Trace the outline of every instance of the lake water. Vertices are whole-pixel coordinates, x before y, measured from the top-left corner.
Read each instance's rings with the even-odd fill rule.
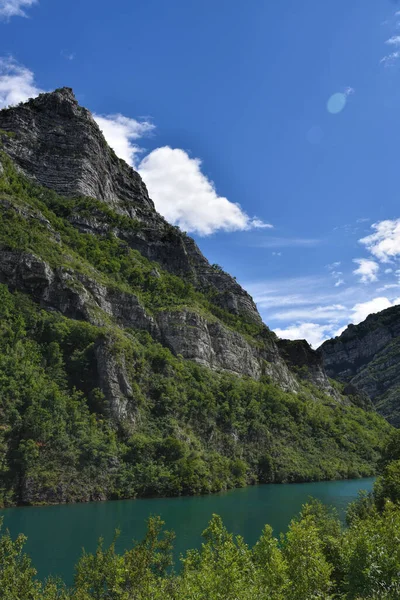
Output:
[[[43,578],[51,574],[61,576],[68,584],[72,584],[74,567],[83,549],[94,552],[99,537],[104,537],[106,544],[111,541],[116,529],[120,529],[121,533],[117,545],[118,551],[129,548],[133,539],[139,539],[144,535],[146,527],[145,522],[150,515],[160,515],[166,523],[167,528],[176,531],[176,558],[187,549],[200,546],[201,535],[213,513],[220,514],[229,531],[243,535],[247,543],[253,545],[260,535],[264,524],[268,523],[273,527],[275,536],[285,531],[292,517],[296,515],[310,496],[336,508],[343,519],[346,507],[356,497],[360,489],[371,490],[374,478],[365,479],[297,484],[263,485],[233,490],[223,494],[209,496],[134,500],[40,507],[25,507],[0,510],[0,516],[4,516],[4,526],[9,529],[13,537],[22,532],[28,537],[26,551],[31,555],[39,577]]]

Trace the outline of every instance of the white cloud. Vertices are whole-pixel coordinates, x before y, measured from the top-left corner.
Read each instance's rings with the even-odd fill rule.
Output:
[[[400,255],[400,219],[396,219],[394,220],[386,220],[375,223],[371,226],[374,231],[372,234],[359,240],[377,259],[383,262],[390,262],[390,260]]]
[[[315,247],[321,243],[321,239],[311,238],[287,238],[281,237],[270,236],[260,239],[255,239],[251,244],[252,247],[269,248],[298,247]]]
[[[376,289],[376,292],[380,293],[389,289],[398,289],[400,286],[400,284],[397,284],[393,283],[391,284],[387,284],[383,286]]]
[[[297,308],[292,308],[288,310],[280,311],[271,315],[271,319],[282,320],[291,320],[300,321],[301,319],[328,320],[332,320],[336,321],[347,317],[347,311],[346,307],[340,304],[334,304],[335,305],[301,307]]]
[[[385,66],[390,66],[394,64],[400,56],[400,51],[396,51],[392,53],[383,57],[380,61],[380,63],[387,65]]]
[[[157,209],[167,220],[178,225],[184,230],[190,232],[195,232],[201,235],[208,235],[220,230],[230,231],[247,230],[255,228],[268,228],[272,226],[257,219],[249,217],[240,206],[217,194],[214,184],[202,172],[200,158],[190,158],[185,150],[171,148],[166,146],[153,151],[141,161],[138,169],[148,187],[150,195],[154,201]]]
[[[281,337],[292,339],[306,338],[315,348],[326,339],[340,335],[349,323],[357,324],[363,320],[370,314],[380,311],[400,303],[399,292],[400,285],[394,288],[390,286],[384,294],[380,294],[375,286],[354,285],[337,289],[330,286],[330,279],[326,277],[304,277],[302,278],[282,279],[244,283],[244,287],[251,293],[255,300],[265,322]],[[338,267],[341,265],[333,264],[327,267]]]
[[[339,287],[345,284],[345,280],[341,278],[340,278],[334,283],[334,287]]]
[[[388,39],[386,39],[385,44],[394,48],[394,51],[384,56],[379,62],[386,67],[390,67],[396,64],[400,56],[400,35],[394,34]],[[394,15],[394,29],[399,29],[400,24],[398,18],[400,14],[397,10]],[[391,24],[393,28],[393,18],[392,21],[387,21],[383,24],[387,25]]]
[[[306,339],[312,347],[317,348],[326,340],[331,337],[331,328],[332,327],[311,322],[305,322],[290,326],[285,329],[278,328],[274,330],[278,337],[291,340]]]
[[[7,20],[12,17],[17,16],[26,17],[25,9],[28,8],[37,3],[37,0],[0,0],[0,20]]]
[[[398,35],[394,36],[393,36],[387,40],[386,41],[385,43],[389,45],[398,46],[400,46],[400,36]]]
[[[392,301],[385,297],[376,297],[374,299],[355,304],[350,310],[343,306],[330,306],[288,311],[272,315],[272,318],[278,319],[286,317],[296,319],[295,323],[291,324],[284,328],[278,327],[274,329],[275,333],[280,337],[294,340],[297,339],[305,339],[315,348],[319,347],[325,340],[338,336],[346,329],[348,323],[352,323],[356,325],[363,321],[370,315],[381,311],[396,305],[400,304],[400,298],[396,298]],[[325,323],[317,323],[309,319],[321,320],[330,319]],[[339,322],[345,323],[338,327]],[[308,319],[302,323],[302,318]]]
[[[342,262],[338,261],[326,266],[328,267],[327,268],[330,272],[335,283],[334,282],[334,287],[340,287],[340,286],[345,284],[345,280],[342,278],[343,272],[338,270],[338,267],[340,267]]]
[[[153,124],[147,120],[139,121],[135,119],[126,117],[120,114],[110,115],[102,115],[92,114],[103,133],[108,143],[120,158],[124,159],[128,163],[135,168],[137,156],[143,150],[133,142],[152,132],[156,128]]]
[[[379,265],[375,261],[368,259],[355,259],[352,261],[360,266],[352,272],[355,274],[360,276],[360,281],[363,283],[369,283],[374,282],[378,280],[377,274],[379,270]]]
[[[310,277],[281,278],[255,282],[247,281],[242,282],[243,286],[252,296],[260,309],[270,309],[275,307],[279,310],[284,307],[307,306],[323,306],[344,303],[344,299],[349,293],[348,289],[341,291],[333,291],[330,284],[330,280],[327,276],[326,278],[309,276]],[[271,315],[267,313],[265,315],[267,324],[270,321]]]
[[[379,312],[400,303],[400,297],[392,301],[385,297],[378,297],[368,301],[356,304],[352,309],[351,323],[357,324],[365,320],[368,315]]]
[[[8,106],[17,104],[20,102],[25,101],[29,98],[37,96],[42,90],[35,84],[33,72],[21,65],[11,57],[6,58],[0,58],[0,109]]]

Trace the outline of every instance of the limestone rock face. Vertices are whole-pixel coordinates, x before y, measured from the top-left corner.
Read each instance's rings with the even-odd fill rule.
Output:
[[[385,416],[391,423],[400,427],[400,306],[395,306],[376,314],[371,315],[363,322],[358,325],[349,325],[345,331],[338,337],[324,343],[321,347],[325,369],[329,376],[351,384],[369,396],[379,412]]]
[[[169,348],[175,353],[209,368],[223,370],[257,379],[264,374],[270,375],[285,390],[296,391],[298,387],[296,379],[280,355],[273,339],[261,349],[252,345],[239,334],[222,325],[218,320],[210,321],[198,314],[185,309],[178,311],[162,311],[154,317],[148,314],[136,296],[116,290],[110,290],[89,277],[63,269],[52,270],[46,262],[34,255],[16,251],[0,251],[0,283],[6,283],[10,288],[27,293],[45,308],[59,311],[70,318],[86,320],[96,325],[103,325],[101,313],[112,317],[116,323],[135,329],[147,331],[155,339]],[[120,398],[127,395],[128,385],[120,382],[125,380],[112,361],[107,363],[105,347],[101,346],[96,351],[101,377],[100,387],[108,400],[114,414],[120,416],[129,412],[129,407],[122,407]]]
[[[94,351],[97,363],[99,386],[107,401],[112,416],[115,421],[128,423],[134,426],[136,414],[136,407],[132,389],[127,372],[127,367],[125,357],[122,353],[117,359],[112,351],[112,345],[105,340],[101,340],[96,343]]]
[[[194,240],[166,222],[156,211],[141,176],[112,152],[91,114],[86,108],[79,106],[71,88],[63,88],[42,95],[16,107],[0,110],[0,130],[12,134],[1,136],[2,147],[23,173],[40,184],[54,190],[60,195],[70,197],[87,196],[104,202],[115,212],[140,222],[140,229],[119,230],[120,237],[151,260],[159,262],[164,268],[177,275],[188,277],[199,290],[213,291],[216,303],[229,312],[261,324],[261,318],[250,295],[227,273],[214,269],[202,254]],[[110,223],[99,221],[95,208],[91,216],[71,215],[70,222],[81,231],[102,235],[111,229]]]
[[[0,111],[0,127],[3,131],[12,132],[11,136],[4,137],[3,144],[7,152],[24,173],[63,196],[89,196],[108,203],[114,210],[135,217],[137,211],[148,214],[154,210],[154,206],[148,195],[145,185],[138,174],[122,160],[118,159],[108,146],[98,126],[87,109],[80,107],[71,89],[63,88],[52,93],[44,94],[17,107]]]

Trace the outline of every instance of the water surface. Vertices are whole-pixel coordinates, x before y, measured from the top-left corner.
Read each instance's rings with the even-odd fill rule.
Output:
[[[310,496],[317,498],[326,504],[336,507],[340,516],[344,518],[346,506],[357,497],[358,491],[362,489],[371,490],[374,478],[367,479],[297,484],[263,485],[233,490],[223,494],[209,496],[134,500],[40,507],[25,507],[0,510],[0,516],[4,516],[4,524],[14,537],[20,532],[28,536],[26,550],[31,555],[39,576],[43,578],[51,574],[61,576],[68,584],[72,583],[74,567],[84,547],[88,551],[94,551],[99,537],[104,537],[106,544],[111,541],[116,529],[122,530],[117,545],[119,551],[129,548],[133,539],[140,539],[145,533],[145,521],[151,515],[161,515],[168,528],[176,532],[176,558],[187,549],[198,547],[201,542],[201,535],[213,513],[219,514],[230,531],[244,536],[247,543],[254,544],[260,535],[264,524],[268,523],[273,527],[275,536],[285,531],[291,519],[301,508]]]

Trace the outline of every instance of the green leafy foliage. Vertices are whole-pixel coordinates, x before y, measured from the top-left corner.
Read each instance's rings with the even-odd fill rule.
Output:
[[[58,196],[54,191],[35,184],[18,173],[5,153],[0,154],[4,172],[0,179],[0,200],[7,201],[1,212],[2,222],[0,229],[0,248],[35,253],[53,267],[63,266],[92,277],[109,287],[135,293],[150,312],[185,306],[207,315],[210,320],[217,318],[228,326],[249,336],[259,335],[263,328],[241,316],[231,314],[214,303],[215,290],[197,291],[191,281],[183,279],[162,269],[158,263],[151,262],[115,234],[121,230],[127,232],[140,229],[140,222],[115,212],[106,204],[91,198],[66,198]],[[83,218],[90,216],[104,226],[104,236],[80,232],[68,220],[73,216]],[[27,228],[27,216],[30,222]],[[176,228],[169,226],[172,231]]]

